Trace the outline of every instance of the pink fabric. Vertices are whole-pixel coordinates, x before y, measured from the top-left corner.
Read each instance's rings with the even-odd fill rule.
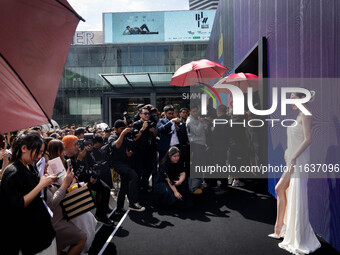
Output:
[[[69,10],[54,0],[38,0],[34,1],[18,0],[2,0],[0,18],[0,33],[2,38],[0,41],[0,51],[3,56],[19,75],[30,90],[50,119],[53,112],[54,103],[60,81],[74,32],[77,26],[79,19]],[[8,68],[5,68],[5,62],[1,60],[1,70],[0,85],[2,97],[1,101],[0,120],[0,132],[7,132],[49,122],[27,91],[26,93],[21,83]],[[72,8],[65,0],[61,0],[65,5],[72,9]]]
[[[239,73],[234,73],[220,80],[216,85],[219,84],[230,84],[234,85],[238,87],[242,90],[243,93],[247,93],[248,87],[252,87],[254,92],[258,90],[258,76],[254,74],[241,72]],[[226,93],[230,94],[231,93],[229,89],[223,88],[216,88],[217,92],[222,93]]]
[[[181,86],[187,86],[196,84],[198,82],[204,83],[212,79],[220,77],[229,69],[215,62],[205,59],[201,59],[203,60],[193,61],[180,67],[173,76],[170,85]]]

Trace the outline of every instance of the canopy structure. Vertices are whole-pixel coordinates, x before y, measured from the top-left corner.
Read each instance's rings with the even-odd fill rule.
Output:
[[[55,99],[65,63],[75,30],[81,17],[76,13],[66,0],[39,0],[35,1],[15,0],[0,0],[0,32],[1,36],[0,45],[0,87],[1,91],[0,110],[0,132],[3,133],[46,123],[50,122],[53,111]]]

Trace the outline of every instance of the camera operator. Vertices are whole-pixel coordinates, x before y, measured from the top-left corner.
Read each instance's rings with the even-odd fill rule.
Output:
[[[138,176],[136,172],[132,169],[132,162],[131,158],[133,153],[129,145],[129,142],[127,138],[129,132],[131,132],[131,128],[127,128],[126,123],[122,120],[116,120],[114,124],[114,133],[109,139],[109,144],[112,144],[113,156],[113,165],[116,172],[120,175],[121,179],[121,187],[118,196],[116,213],[123,213],[124,209],[125,195],[127,194],[129,201],[129,206],[130,210],[139,211],[144,211],[145,207],[140,206],[138,202]]]
[[[101,149],[104,143],[104,140],[102,136],[98,134],[95,134],[93,140],[93,150],[92,148],[91,154],[95,161],[95,165],[96,165],[98,170],[99,170],[98,174],[101,180],[103,180],[108,186],[111,190],[113,187],[113,185],[111,172],[109,162],[106,162],[105,157],[102,152]]]
[[[87,182],[89,189],[93,190],[97,192],[101,199],[97,201],[96,219],[106,225],[111,226],[114,224],[113,221],[108,218],[106,214],[110,211],[109,204],[110,193],[110,189],[103,181],[98,178],[98,175],[94,169],[95,162],[90,153],[92,146],[90,145],[85,146],[83,150],[79,152],[79,148],[78,137],[71,135],[66,135],[62,140],[65,146],[65,159],[71,159],[72,167],[76,176],[80,182]]]
[[[139,177],[140,185],[140,190],[146,192],[148,191],[149,178],[153,170],[154,162],[154,156],[156,152],[155,147],[156,136],[157,136],[155,129],[155,123],[150,120],[150,112],[148,107],[143,107],[140,111],[139,118],[140,116],[140,120],[136,121],[132,126],[132,128],[139,131],[134,140],[135,142],[135,169]]]

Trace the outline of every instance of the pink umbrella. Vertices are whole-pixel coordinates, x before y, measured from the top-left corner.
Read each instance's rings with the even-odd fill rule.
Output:
[[[0,33],[2,36],[0,42],[0,86],[1,90],[0,117],[0,132],[3,133],[19,129],[46,123],[50,121],[58,88],[68,53],[75,30],[81,17],[75,12],[66,0],[42,0],[36,1],[14,0],[1,0],[0,19]]]
[[[234,85],[238,87],[242,90],[243,93],[247,93],[247,91],[248,87],[252,87],[254,92],[258,90],[258,76],[250,73],[245,73],[239,72],[241,73],[234,73],[222,79],[217,83],[216,83],[214,87],[218,92],[223,93],[231,93],[229,89],[225,88],[224,88],[223,84],[229,84]]]
[[[212,61],[205,59],[200,60],[191,62],[182,66],[176,71],[171,80],[170,85],[181,86],[188,86],[193,85],[198,83],[202,83],[212,79],[221,77],[228,69],[222,65]]]

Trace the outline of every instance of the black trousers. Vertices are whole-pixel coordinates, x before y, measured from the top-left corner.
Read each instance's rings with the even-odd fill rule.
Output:
[[[96,180],[98,181],[94,184],[93,184],[90,182],[88,182],[88,185],[89,189],[96,191],[99,195],[100,197],[101,198],[97,200],[97,208],[96,215],[98,215],[100,217],[105,217],[109,206],[110,193],[110,189],[106,183],[99,179]]]
[[[175,197],[174,193],[167,182],[165,181],[160,181],[156,183],[154,188],[153,190],[155,198],[156,198],[157,204],[164,206],[170,206],[176,203],[179,208],[188,208],[192,206],[193,204],[192,198],[190,193],[189,190],[187,179],[182,183],[182,185],[176,187],[177,191],[182,195],[182,199],[179,199]]]
[[[119,163],[115,163],[114,168],[116,172],[120,175],[121,181],[121,187],[118,195],[117,202],[117,208],[123,208],[124,206],[125,199],[125,195],[127,195],[130,203],[133,204],[137,202],[138,202],[138,176],[136,172],[131,167],[129,164],[123,163],[117,162]]]
[[[148,187],[149,181],[150,176],[153,171],[154,165],[154,154],[156,154],[156,152],[151,150],[145,149],[147,150],[136,150],[135,155],[135,169],[138,175],[139,182],[139,186],[145,189]]]
[[[102,180],[106,183],[111,190],[113,187],[113,182],[112,178],[111,171],[110,167],[108,163],[105,164],[104,163],[100,170],[100,174],[99,175],[101,179]]]

